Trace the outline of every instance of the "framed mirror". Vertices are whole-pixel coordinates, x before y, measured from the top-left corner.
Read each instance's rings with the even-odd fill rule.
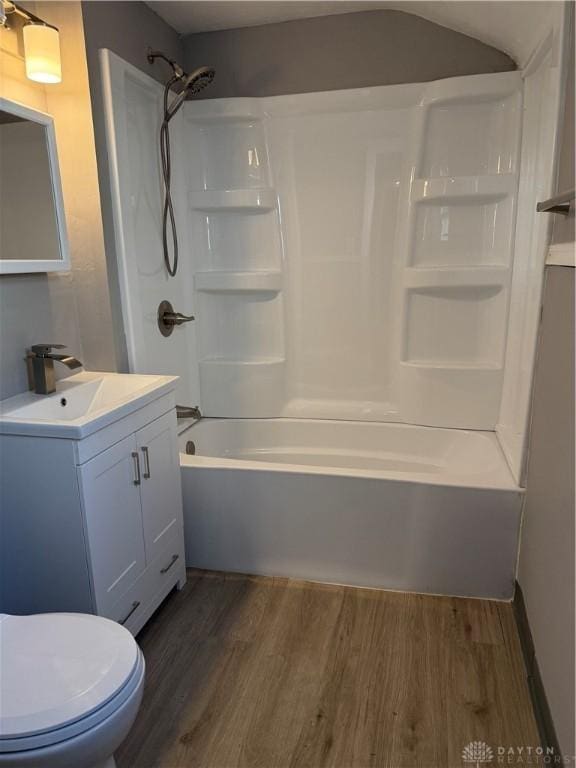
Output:
[[[0,274],[60,271],[70,269],[67,234],[53,118],[49,115],[0,97]]]

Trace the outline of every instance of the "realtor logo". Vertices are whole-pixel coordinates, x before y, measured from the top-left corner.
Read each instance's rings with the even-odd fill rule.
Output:
[[[462,752],[462,759],[464,763],[471,764],[478,768],[482,765],[492,762],[494,758],[493,751],[487,744],[481,741],[474,741],[465,746]]]

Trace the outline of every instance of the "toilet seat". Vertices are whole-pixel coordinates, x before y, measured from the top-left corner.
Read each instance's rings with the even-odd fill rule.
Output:
[[[0,753],[28,750],[61,742],[94,727],[119,709],[140,685],[144,674],[144,659],[131,634],[120,625],[104,618],[81,614],[42,614],[30,616],[0,616]]]

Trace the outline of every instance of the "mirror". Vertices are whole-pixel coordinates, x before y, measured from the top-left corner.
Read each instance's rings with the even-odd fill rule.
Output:
[[[52,116],[0,97],[0,274],[56,271],[70,269],[65,219],[54,126]]]

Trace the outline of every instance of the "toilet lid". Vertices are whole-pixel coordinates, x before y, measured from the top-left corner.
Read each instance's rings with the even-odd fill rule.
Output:
[[[117,623],[103,618],[89,615],[52,613],[27,616],[12,616],[0,614],[0,739],[28,736],[58,728],[85,717],[114,697],[129,679],[138,661],[138,646],[129,632]]]

